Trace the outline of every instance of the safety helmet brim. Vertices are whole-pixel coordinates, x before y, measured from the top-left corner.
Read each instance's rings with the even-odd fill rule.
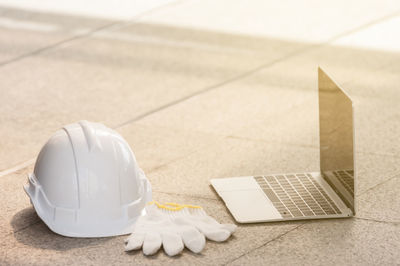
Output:
[[[23,186],[24,190],[28,196],[38,216],[48,227],[52,231],[58,234],[69,237],[95,238],[96,237],[107,237],[123,235],[132,233],[134,225],[138,218],[146,214],[144,206],[147,202],[151,201],[151,188],[150,183],[146,180],[142,180],[147,183],[145,186],[146,190],[143,199],[140,200],[143,202],[143,207],[138,207],[141,209],[140,214],[128,220],[124,219],[118,220],[112,222],[100,223],[102,221],[86,223],[81,221],[77,222],[79,214],[75,213],[69,213],[66,209],[62,210],[62,209],[53,207],[46,197],[37,181],[31,173],[28,178],[28,183]],[[76,221],[71,222],[71,218]]]

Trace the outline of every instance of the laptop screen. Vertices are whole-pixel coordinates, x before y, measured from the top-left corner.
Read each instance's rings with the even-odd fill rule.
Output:
[[[320,67],[318,73],[319,99],[319,114],[320,136],[320,165],[321,171],[325,176],[336,175],[335,182],[330,182],[334,189],[340,192],[342,198],[353,208],[354,204],[354,170],[353,141],[353,108],[351,99],[346,94]],[[340,185],[335,185],[338,181]]]

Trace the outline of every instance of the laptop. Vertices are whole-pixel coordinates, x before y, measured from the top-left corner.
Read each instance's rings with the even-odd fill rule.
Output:
[[[276,174],[270,174],[254,176],[212,179],[211,183],[218,194],[223,200],[237,222],[242,223],[268,222],[292,220],[319,219],[350,217],[355,215],[355,202],[354,198],[355,192],[354,138],[353,107],[352,101],[346,92],[325,73],[322,69],[318,67],[319,121],[320,155],[320,171]]]

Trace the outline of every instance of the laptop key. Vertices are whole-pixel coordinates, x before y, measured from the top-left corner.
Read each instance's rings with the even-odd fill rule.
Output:
[[[292,210],[294,211],[291,211],[293,216],[296,217],[300,217],[304,216],[301,211],[297,210]]]
[[[304,216],[314,216],[314,213],[311,211],[303,211]]]
[[[328,215],[333,215],[337,213],[332,209],[326,212]]]
[[[273,191],[274,190],[268,189],[263,189],[264,192],[271,201],[272,202],[280,202],[279,198],[276,195]]]
[[[321,211],[314,211],[315,215],[325,215],[325,212]]]

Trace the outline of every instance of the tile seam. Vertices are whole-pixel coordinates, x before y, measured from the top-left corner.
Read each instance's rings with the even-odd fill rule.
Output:
[[[41,222],[42,221],[39,217],[38,220],[39,221],[36,221],[14,231],[4,234],[3,237],[5,237],[21,232],[29,228],[30,227],[35,225]]]
[[[371,190],[373,190],[378,187],[388,182],[389,181],[397,178],[400,177],[400,173],[398,170],[396,173],[392,175],[387,179],[386,180],[375,185],[369,188],[361,193],[356,195],[358,197],[366,193]]]
[[[305,225],[306,224],[301,224],[295,227],[296,228],[291,229],[280,235],[253,249],[248,251],[233,259],[223,264],[223,265],[227,265],[232,263],[237,260],[259,249],[266,246],[271,243],[283,237],[292,232]]]
[[[126,25],[130,25],[136,22],[136,20],[144,16],[148,15],[152,13],[176,4],[183,1],[178,0],[156,7],[134,16],[132,18],[125,20],[120,20],[110,23],[105,24],[88,31],[88,32],[81,34],[77,34],[65,39],[51,44],[40,48],[30,52],[23,54],[2,62],[0,62],[0,67],[1,67],[17,62],[26,58],[40,54],[44,52],[52,50],[57,48],[65,44],[73,42],[77,40],[82,40],[90,37],[97,33],[102,31],[111,29],[116,26],[120,26],[122,27]]]
[[[65,44],[70,43],[76,40],[84,39],[88,37],[89,37],[97,32],[110,28],[115,25],[116,25],[122,22],[114,22],[96,28],[88,32],[83,34],[79,34],[63,40],[54,43],[35,50],[28,53],[23,54],[8,60],[6,60],[0,63],[0,67],[3,67],[13,63],[18,62],[26,58],[40,54],[44,52],[52,50],[61,46]]]
[[[400,158],[400,156],[395,154],[389,153],[381,153],[377,152],[361,151],[356,151],[356,153],[359,153],[369,155],[383,156],[385,157]]]
[[[358,220],[369,221],[379,223],[388,224],[396,226],[399,226],[400,224],[400,222],[394,222],[379,220],[367,218],[359,217],[355,216],[354,218]]]
[[[32,158],[22,163],[18,164],[13,167],[0,171],[0,177],[1,177],[14,173],[31,165],[35,162],[35,158]]]
[[[384,16],[371,20],[371,21],[354,28],[343,32],[332,37],[328,39],[325,43],[326,44],[328,44],[337,40],[343,37],[350,35],[368,28],[372,26],[383,22],[386,20],[387,20],[391,19],[400,15],[400,10],[397,10],[393,12]]]
[[[219,88],[237,81],[241,80],[250,76],[262,70],[270,67],[278,63],[316,47],[320,45],[311,45],[304,48],[298,49],[287,54],[286,55],[268,62],[266,62],[251,69],[214,84],[213,84],[202,89],[162,105],[156,108],[143,113],[131,119],[121,123],[115,126],[117,128],[124,126],[142,119],[149,116],[153,114],[164,110],[195,97],[201,95]]]

